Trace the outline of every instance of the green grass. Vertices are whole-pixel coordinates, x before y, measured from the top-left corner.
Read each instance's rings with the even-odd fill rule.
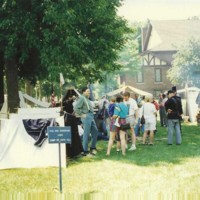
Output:
[[[107,140],[98,142],[98,155],[94,158],[87,158],[83,157],[68,161],[68,166],[62,169],[63,185],[63,195],[70,198],[70,195],[84,195],[84,200],[91,195],[104,194],[108,195],[117,193],[119,198],[123,193],[128,194],[141,195],[154,194],[161,199],[165,198],[161,195],[179,194],[188,196],[192,194],[195,195],[199,194],[200,178],[200,128],[195,125],[187,124],[183,124],[182,145],[175,145],[175,141],[172,146],[167,146],[167,135],[166,128],[158,127],[158,132],[155,136],[154,146],[142,145],[138,144],[142,141],[137,141],[137,150],[133,152],[128,151],[125,157],[116,153],[116,148],[114,144],[110,157],[106,157]],[[0,194],[13,194],[17,192],[24,196],[24,200],[29,198],[25,196],[39,194],[43,197],[39,199],[50,199],[51,195],[59,194],[58,168],[41,168],[39,169],[18,169],[0,170]],[[199,195],[196,199],[200,199]]]

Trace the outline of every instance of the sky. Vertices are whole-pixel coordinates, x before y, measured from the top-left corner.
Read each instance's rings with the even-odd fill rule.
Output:
[[[146,21],[147,19],[154,20],[173,20],[188,19],[189,17],[196,16],[200,17],[200,0],[124,0],[123,5],[119,8],[118,13],[118,15],[122,16],[126,19],[130,21]]]

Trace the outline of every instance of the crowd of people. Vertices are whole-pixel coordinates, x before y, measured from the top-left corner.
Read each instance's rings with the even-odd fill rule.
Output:
[[[82,143],[82,156],[94,156],[97,152],[97,147],[96,147],[99,136],[108,141],[106,156],[110,155],[114,143],[116,143],[116,150],[117,152],[121,151],[122,155],[125,156],[127,151],[136,151],[136,143],[138,136],[142,135],[142,142],[139,144],[146,145],[154,145],[154,135],[156,132],[157,115],[159,111],[160,125],[163,127],[167,127],[168,138],[167,142],[168,146],[173,144],[173,133],[175,129],[176,140],[176,144],[180,145],[182,141],[181,134],[181,125],[180,120],[183,113],[182,108],[181,98],[176,95],[176,87],[174,87],[165,94],[160,94],[159,97],[158,102],[151,96],[145,96],[132,98],[129,92],[125,92],[121,95],[117,95],[116,97],[112,97],[108,100],[105,95],[99,100],[96,106],[90,99],[90,89],[86,87],[82,89],[81,94],[75,98],[71,96],[63,102],[65,106],[68,101],[73,99],[70,113],[74,115],[83,128]],[[95,109],[97,105],[98,109],[96,111]],[[127,129],[123,129],[122,127],[127,127]],[[129,146],[129,141],[132,144]]]

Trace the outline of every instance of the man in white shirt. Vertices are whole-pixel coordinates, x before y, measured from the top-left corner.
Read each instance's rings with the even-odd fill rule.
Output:
[[[130,93],[129,92],[125,92],[123,95],[125,104],[128,106],[129,110],[128,116],[127,118],[127,122],[129,122],[131,126],[131,130],[132,144],[131,148],[129,150],[131,151],[136,150],[136,137],[134,129],[134,127],[137,123],[138,119],[138,108],[137,103],[134,99],[130,97]]]

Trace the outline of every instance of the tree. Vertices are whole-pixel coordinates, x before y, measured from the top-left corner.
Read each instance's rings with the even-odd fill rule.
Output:
[[[126,21],[116,15],[116,10],[121,4],[121,0],[82,0],[78,1],[70,0],[42,0],[38,1],[30,0],[11,0],[13,1],[2,0],[0,3],[0,45],[4,54],[6,76],[8,97],[8,105],[11,112],[15,112],[19,104],[18,89],[18,78],[21,77],[29,79],[33,81],[39,79],[58,80],[58,73],[62,71],[66,78],[78,82],[79,78],[85,81],[90,82],[103,79],[103,72],[106,71],[110,72],[120,68],[116,61],[118,57],[117,51],[121,49],[126,39],[123,34],[129,31],[126,25]]]
[[[0,109],[2,108],[4,101],[4,67],[3,67],[4,65],[3,52],[0,51]]]
[[[139,25],[139,24],[134,23],[132,29],[133,29],[133,33],[129,33],[127,36],[128,39],[127,40],[122,50],[120,51],[119,56],[118,62],[123,66],[119,71],[119,74],[123,76],[124,75],[132,76],[136,74],[141,68],[139,52],[140,51],[141,37],[140,38],[141,33],[141,29]]]
[[[95,90],[97,93],[96,99],[98,96],[98,98],[103,96],[107,93],[118,88],[119,87],[118,82],[118,77],[117,72],[107,73],[105,71],[104,76],[105,76],[104,80],[100,82],[96,82],[94,85]]]
[[[196,86],[200,86],[200,40],[199,40],[192,38],[184,45],[180,47],[175,55],[174,54],[174,59],[172,63],[172,67],[168,70],[167,75],[167,76],[173,84],[178,84],[183,83],[183,84],[189,81],[192,85]]]
[[[37,36],[37,28],[36,28],[39,5],[34,1],[33,2],[29,0],[27,1],[21,0],[17,1],[13,0],[14,1],[1,1],[0,6],[0,19],[1,17],[0,24],[0,45],[3,52],[4,52],[3,57],[5,65],[5,70],[7,87],[7,91],[9,112],[16,112],[19,106],[18,85],[19,72],[23,72],[23,65],[29,60],[31,55],[30,53],[32,49],[39,49],[39,45],[40,43]],[[31,66],[26,66],[26,70],[28,68],[30,73],[29,76],[34,78],[34,71],[31,70]]]
[[[118,76],[132,76],[136,74],[141,68],[140,58],[139,51],[140,53],[141,36],[140,38],[141,32],[141,24],[135,22],[135,23],[131,24],[129,33],[126,36],[127,39],[123,47],[119,51],[119,58],[117,59],[117,63],[121,65],[122,67],[118,70],[110,72],[110,73],[106,71],[104,74],[104,77],[102,81],[95,84],[95,92],[96,90],[99,96],[105,95],[105,93],[109,92],[118,88],[119,87],[119,83],[117,79]]]
[[[105,0],[99,0],[95,1],[91,0],[87,0],[83,1],[68,1],[66,5],[52,7],[48,3],[48,13],[44,18],[45,22],[50,26],[52,25],[52,20],[49,21],[50,16],[57,16],[60,20],[55,22],[57,26],[53,26],[53,31],[50,29],[45,29],[46,41],[43,46],[44,52],[42,50],[43,64],[49,66],[49,72],[52,74],[57,74],[51,72],[62,71],[66,78],[72,80],[77,80],[82,79],[81,82],[93,82],[97,80],[101,80],[104,78],[103,73],[105,70],[110,72],[119,68],[120,66],[115,62],[118,57],[118,50],[121,49],[126,39],[123,35],[130,30],[126,27],[126,22],[119,17],[117,17],[116,10],[119,5],[120,7],[120,0],[113,0],[109,1]],[[61,36],[55,40],[55,34]],[[55,48],[55,42],[58,43],[58,48]],[[66,16],[66,10],[68,11]]]

